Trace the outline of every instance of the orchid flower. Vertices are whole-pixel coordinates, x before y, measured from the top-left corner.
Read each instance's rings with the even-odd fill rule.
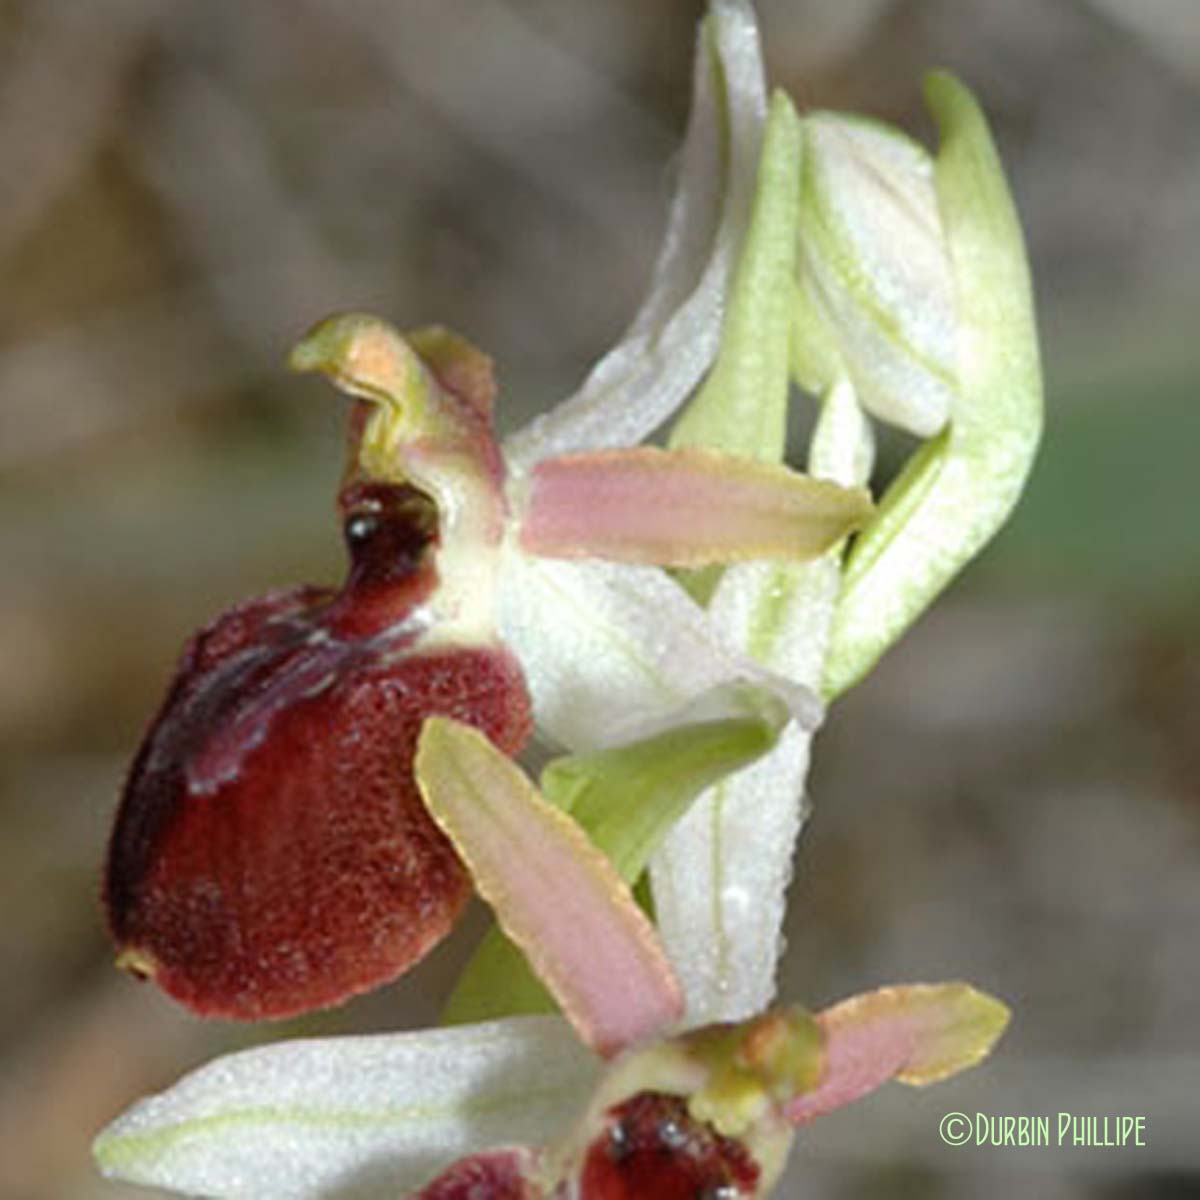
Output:
[[[627,344],[603,362],[581,393],[501,450],[491,433],[494,390],[489,360],[462,339],[436,327],[402,336],[378,319],[351,313],[323,321],[292,351],[292,367],[323,372],[354,398],[348,467],[339,497],[352,566],[340,592],[308,588],[266,596],[225,613],[193,639],[131,771],[112,837],[104,895],[121,962],[202,1014],[247,1019],[285,1016],[339,1001],[394,978],[438,943],[451,928],[471,891],[466,873],[425,813],[411,776],[411,758],[423,719],[437,714],[469,720],[511,756],[522,748],[533,721],[572,751],[627,742],[670,724],[701,695],[720,705],[731,684],[752,683],[786,698],[799,727],[815,726],[822,707],[812,691],[760,666],[726,642],[710,616],[660,567],[821,555],[861,525],[872,511],[868,493],[718,449],[633,446],[685,399],[695,380],[676,358],[703,369],[702,343],[719,338],[721,306],[734,249],[741,241],[740,193],[754,172],[755,139],[731,140],[732,131],[755,124],[761,69],[748,8],[720,6],[703,36],[697,100],[681,194],[652,298]],[[699,235],[714,214],[698,211],[696,173],[718,167],[729,192],[715,229]],[[678,309],[659,311],[705,240],[712,259]]]
[[[234,1054],[188,1075],[167,1092],[142,1101],[100,1136],[95,1153],[107,1174],[203,1196],[297,1200],[312,1197],[412,1197],[416,1200],[649,1200],[767,1196],[783,1169],[796,1129],[895,1080],[915,1086],[937,1082],[985,1057],[1008,1021],[1004,1005],[962,983],[885,988],[843,1001],[812,1017],[794,1006],[734,1024],[710,1026],[632,1051],[603,1071],[559,1017],[527,1016],[445,1030],[280,1043]]]
[[[1020,232],[982,114],[962,85],[939,73],[926,86],[943,141],[936,158],[894,131],[833,113],[798,116],[785,95],[767,97],[754,14],[746,0],[715,0],[699,35],[694,95],[677,193],[649,296],[624,339],[566,402],[497,446],[491,431],[493,387],[488,359],[444,329],[402,335],[376,319],[348,314],[320,324],[292,353],[295,368],[321,371],[355,399],[341,506],[352,569],[339,593],[298,588],[237,607],[194,638],[132,770],[111,847],[106,899],[124,963],[205,1014],[272,1017],[334,1002],[394,977],[447,933],[473,885],[498,917],[448,1006],[455,1028],[374,1038],[281,1044],[220,1060],[132,1109],[96,1141],[106,1173],[206,1195],[491,1197],[695,1195],[711,1184],[741,1196],[767,1195],[798,1125],[887,1081],[930,1082],[979,1059],[999,1036],[1007,1010],[964,985],[917,985],[862,995],[815,1016],[773,1006],[779,935],[813,733],[828,702],[861,677],[1002,523],[1019,494],[1041,430],[1036,339]],[[874,508],[868,495],[875,418],[928,438]],[[804,476],[782,466],[790,383],[814,393],[820,406]],[[533,784],[513,761],[533,724],[567,752]],[[673,416],[668,450],[640,444]],[[651,898],[630,890],[648,873]]]
[[[395,1196],[412,1193],[424,1200],[510,1200],[515,1197],[602,1200],[625,1197],[766,1196],[783,1168],[795,1127],[858,1098],[893,1077],[917,1086],[944,1078],[986,1056],[1008,1021],[1006,1006],[962,984],[882,989],[811,1016],[797,1008],[653,1042],[648,1039],[680,1018],[682,997],[650,926],[611,864],[570,818],[541,799],[523,774],[478,729],[434,717],[425,724],[417,754],[417,776],[429,810],[453,843],[510,936],[522,947],[589,1050],[616,1061],[606,1073],[554,1017],[511,1018],[421,1034],[283,1044],[234,1055],[187,1077],[166,1094],[143,1101],[100,1136],[95,1151],[104,1170],[122,1177],[219,1197]],[[434,1169],[460,1158],[426,1183]]]

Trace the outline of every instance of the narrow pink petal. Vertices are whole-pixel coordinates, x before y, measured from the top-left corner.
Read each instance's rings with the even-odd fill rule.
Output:
[[[1003,1003],[962,983],[932,985],[923,984],[885,988],[848,999],[820,1013],[816,1019],[826,1036],[825,1069],[817,1088],[794,1099],[785,1106],[785,1117],[797,1126],[867,1095],[892,1078],[917,1087],[932,1083],[972,1066],[988,1054],[1008,1023],[1009,1011]]]
[[[700,448],[668,450],[647,446],[580,453],[544,460],[532,470],[519,540],[527,552],[550,557],[596,557],[625,562],[685,566],[776,557],[811,558],[830,548],[864,521],[872,509],[867,492],[804,476],[778,465]]]
[[[475,729],[450,719],[430,718],[423,727],[416,758],[416,778],[429,811],[454,844],[506,933],[521,949],[585,1042],[598,1053],[607,1057],[655,1033],[682,1016],[683,997],[653,927],[609,862],[569,817],[546,802],[522,771]]]

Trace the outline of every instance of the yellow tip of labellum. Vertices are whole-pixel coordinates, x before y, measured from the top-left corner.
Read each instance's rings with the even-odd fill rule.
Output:
[[[146,952],[136,947],[126,947],[120,951],[115,960],[115,966],[119,969],[127,972],[141,979],[152,979],[157,973],[157,962]]]

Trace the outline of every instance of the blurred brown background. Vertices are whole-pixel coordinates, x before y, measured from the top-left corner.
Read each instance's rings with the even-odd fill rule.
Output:
[[[465,332],[498,358],[507,426],[564,396],[632,313],[657,243],[673,152],[685,115],[696,2],[618,0],[12,0],[0,7],[0,1120],[0,1195],[6,1200],[114,1200],[148,1194],[97,1180],[86,1154],[91,1134],[130,1101],[222,1049],[276,1033],[202,1024],[112,970],[97,903],[99,861],[122,772],[186,633],[223,605],[271,585],[336,577],[340,555],[330,496],[339,469],[341,405],[323,385],[286,376],[280,358],[306,324],[338,306],[369,307],[406,325],[439,320]],[[1200,1195],[1200,967],[1194,921],[1200,908],[1200,677],[1196,487],[1200,417],[1200,7],[1191,0],[760,0],[771,73],[803,104],[870,110],[928,136],[917,83],[924,66],[947,64],[976,87],[994,121],[1026,223],[1039,287],[1048,380],[1049,432],[1032,488],[1013,526],[870,681],[838,707],[820,740],[789,934],[786,991],[816,1005],[888,980],[967,977],[1012,1001],[1016,1023],[992,1065],[925,1094],[894,1088],[808,1132],[783,1194],[811,1197],[1177,1197]],[[1119,1150],[945,1148],[936,1123],[950,1109],[999,1115],[1068,1112],[1147,1116],[1149,1146]],[[393,1028],[427,1022],[467,943],[460,940],[398,987],[284,1032]]]

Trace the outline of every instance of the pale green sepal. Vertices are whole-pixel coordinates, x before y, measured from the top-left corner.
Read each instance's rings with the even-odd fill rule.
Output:
[[[761,716],[702,722],[673,729],[629,745],[585,755],[563,757],[550,763],[541,776],[541,788],[547,799],[569,812],[611,861],[621,876],[631,884],[641,875],[650,856],[672,826],[706,787],[762,756],[773,746],[785,715],[780,705],[764,705]],[[554,1011],[554,1002],[530,969],[522,953],[496,926],[487,933],[460,977],[443,1013],[443,1021],[452,1024],[483,1020],[500,1015]]]
[[[391,1200],[409,1193],[450,1161],[496,1145],[541,1144],[561,1130],[587,1098],[598,1077],[598,1063],[562,1018],[527,1017],[447,1030],[278,1043],[221,1058],[184,1077],[166,1092],[141,1100],[100,1134],[93,1151],[105,1176],[205,1197],[244,1200]]]
[[[926,95],[943,137],[935,169],[939,205],[951,261],[959,320],[957,359],[959,390],[945,439],[923,448],[883,501],[875,518],[854,545],[836,615],[822,692],[831,699],[858,681],[1003,523],[1018,500],[1033,461],[1042,428],[1042,389],[1031,285],[1019,223],[984,116],[970,93],[954,77],[938,72],[927,77]]]
[[[750,226],[729,297],[717,360],[701,391],[691,401],[671,431],[670,446],[712,446],[774,463],[783,460],[786,434],[790,345],[795,320],[794,291],[801,138],[799,120],[788,98],[779,92],[772,95]],[[697,603],[707,606],[726,568],[716,565],[679,573],[680,582]]]
[[[700,791],[761,757],[774,745],[784,721],[748,718],[704,723],[673,730],[623,748],[556,760],[547,767],[541,781],[549,796],[565,806],[613,862],[621,876],[631,883],[640,876],[654,850]]]
[[[730,293],[718,358],[701,391],[688,405],[671,432],[670,446],[709,446],[771,462],[781,461],[785,445],[788,383],[787,354],[793,311],[792,281],[795,273],[801,137],[799,120],[787,96],[777,91],[771,98],[750,225]]]
[[[946,462],[950,439],[949,429],[925,442],[914,451],[884,493],[871,520],[847,561],[842,574],[842,592],[850,592],[864,578],[922,505]]]
[[[839,546],[810,563],[762,563],[731,568],[729,581],[722,590],[722,628],[734,632],[748,656],[795,681],[813,683],[821,678],[841,575],[843,547]],[[869,478],[874,460],[874,434],[850,384],[844,378],[824,396],[810,442],[808,464],[811,475],[850,486],[862,485]]]

